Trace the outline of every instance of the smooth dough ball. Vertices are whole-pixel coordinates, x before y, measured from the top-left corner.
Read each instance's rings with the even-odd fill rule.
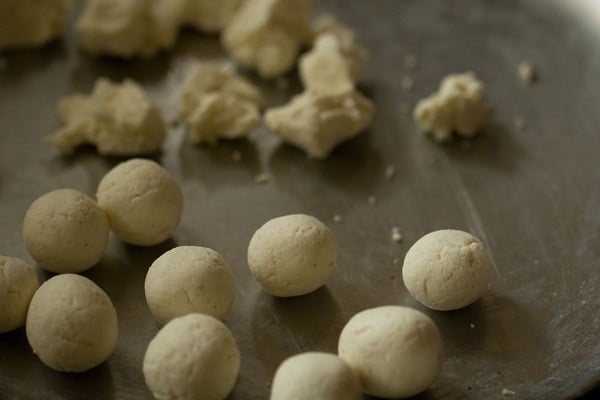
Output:
[[[179,222],[183,207],[183,195],[177,182],[173,180],[169,173],[156,162],[145,159],[132,159],[116,166],[104,176],[98,187],[97,194],[98,204],[106,212],[111,228],[118,237],[125,242],[140,246],[151,246],[162,242],[169,238],[175,230]]]
[[[408,290],[419,302],[434,310],[450,310],[462,308],[474,302],[481,297],[486,290],[491,266],[487,253],[482,243],[476,238],[470,234],[459,230],[440,230],[429,233],[414,243],[405,256],[402,273],[405,286]]]
[[[434,322],[426,315],[411,308],[399,306],[383,306],[360,312],[350,319],[341,332],[338,345],[338,355],[352,367],[359,377],[364,392],[370,395],[391,399],[411,397],[427,389],[439,377],[443,356],[443,345],[440,333]]]
[[[80,372],[88,370],[104,362],[114,350],[118,336],[118,328],[116,311],[108,295],[92,281],[82,276],[74,274],[61,274],[53,277],[41,285],[32,298],[26,321],[26,333],[30,346],[43,363],[54,370],[66,372]]]
[[[189,314],[172,320],[163,327],[149,344],[143,362],[143,371],[146,384],[156,399],[163,400],[224,400],[231,391],[238,376],[240,365],[240,353],[234,337],[225,325],[213,317],[202,314]]]
[[[26,213],[23,224],[23,236],[26,247],[29,253],[42,268],[55,273],[65,273],[80,272],[90,268],[99,261],[107,246],[109,235],[109,226],[105,214],[92,198],[74,189],[60,189],[45,194],[33,202]]]
[[[337,243],[330,229],[317,219],[311,216],[300,214],[294,214],[271,219],[256,231],[251,239],[248,250],[248,263],[253,276],[266,291],[274,296],[287,297],[302,295],[312,292],[325,284],[336,264],[337,258]]]
[[[316,352],[309,352],[290,357],[279,366],[273,381],[270,400],[277,400],[361,400],[361,388],[357,377],[354,372],[343,360],[332,354]]]
[[[19,259],[5,256],[0,256],[0,333],[11,331],[21,326],[25,323],[27,312],[32,296],[39,286],[38,278],[34,268],[30,265]]]
[[[154,261],[147,273],[145,281],[145,293],[147,302],[153,314],[158,321],[163,324],[174,318],[191,313],[204,313],[222,320],[231,307],[235,296],[235,284],[234,277],[229,267],[218,252],[208,248],[193,246],[181,246],[168,251]]]

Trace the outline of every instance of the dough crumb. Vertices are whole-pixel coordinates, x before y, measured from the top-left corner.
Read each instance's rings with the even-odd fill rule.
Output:
[[[390,179],[394,177],[396,173],[396,167],[393,165],[388,165],[385,170],[385,172],[384,174],[387,179]]]
[[[398,258],[394,258],[392,261],[393,264],[397,264],[399,263],[399,259]]]
[[[404,58],[403,63],[405,68],[409,69],[413,69],[417,67],[417,57],[412,54],[407,54]]]
[[[476,327],[472,322],[470,325],[470,328],[475,328]]]
[[[372,195],[367,198],[368,203],[372,205],[376,203],[376,197]]]
[[[503,396],[513,396],[517,393],[515,391],[505,388],[503,388],[501,393],[502,393]]]
[[[537,73],[535,68],[531,62],[527,61],[523,61],[519,63],[517,69],[518,75],[523,82],[531,86],[537,79]]]
[[[254,182],[258,184],[264,184],[268,183],[270,179],[270,175],[267,173],[263,173],[256,175],[254,178]]]
[[[403,238],[401,233],[398,227],[394,226],[391,231],[391,237],[394,242],[399,243],[401,242]]]
[[[333,216],[333,220],[335,223],[339,223],[342,222],[343,218],[341,215],[336,214],[336,215]]]
[[[410,76],[406,76],[401,79],[401,86],[403,90],[408,91],[412,90],[414,87],[414,79]]]

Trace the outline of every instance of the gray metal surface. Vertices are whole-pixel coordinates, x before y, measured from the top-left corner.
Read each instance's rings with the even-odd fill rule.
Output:
[[[113,237],[101,263],[85,274],[106,290],[115,303],[119,317],[120,336],[117,349],[107,362],[84,374],[59,374],[43,366],[29,350],[23,330],[0,335],[0,398],[47,399],[150,399],[140,370],[145,347],[157,330],[143,297],[144,273],[155,258],[174,245],[204,245],[218,250],[234,269],[238,288],[236,302],[226,321],[238,340],[243,357],[240,377],[230,399],[267,399],[273,373],[283,358],[308,349],[335,352],[338,333],[355,312],[378,305],[403,304],[423,310],[439,324],[448,353],[440,380],[419,399],[501,399],[503,387],[515,391],[518,399],[567,399],[580,394],[600,379],[600,302],[599,298],[600,236],[600,2],[593,0],[549,1],[478,1],[472,0],[318,1],[317,11],[329,11],[356,29],[361,42],[370,49],[372,59],[361,81],[361,87],[377,104],[377,116],[369,131],[340,147],[325,161],[308,160],[299,150],[281,144],[261,127],[247,140],[210,147],[192,146],[185,138],[183,128],[172,128],[159,160],[182,184],[186,205],[182,221],[171,242],[148,249],[125,246]],[[0,75],[0,254],[30,259],[21,240],[21,221],[28,205],[40,195],[55,188],[72,187],[93,195],[100,177],[120,160],[100,157],[89,149],[64,158],[41,140],[56,128],[55,103],[60,97],[76,91],[88,92],[97,76],[132,77],[142,83],[168,114],[173,112],[175,88],[191,59],[223,59],[217,39],[184,31],[174,51],[148,61],[123,62],[107,59],[92,59],[78,52],[73,36],[41,49],[2,54],[6,64]],[[266,295],[252,279],[245,260],[247,244],[253,231],[270,218],[294,212],[313,214],[333,227],[340,244],[340,264],[325,288],[300,298],[278,299]],[[487,296],[461,311],[432,313],[410,298],[401,281],[401,260],[412,243],[428,231],[449,227],[468,230],[482,239],[491,251],[497,272]],[[493,113],[482,134],[471,141],[439,146],[418,132],[401,108],[432,92],[446,73],[473,70],[485,82]],[[539,82],[529,88],[518,79],[515,66],[523,59],[531,60],[539,71]],[[274,84],[262,83],[271,104],[281,103],[299,87],[295,81],[283,92]],[[398,246],[389,238],[392,226],[399,226],[405,240]],[[405,55],[415,54],[419,64],[413,71],[402,66]],[[413,91],[403,91],[400,80],[409,74],[416,81]],[[252,178],[261,171],[270,173],[270,182],[259,186]],[[389,181],[383,174],[389,164],[397,166],[397,175]],[[517,116],[525,119],[524,130],[514,127]],[[231,157],[233,150],[243,153],[238,163]],[[344,217],[338,224],[331,221],[334,213]],[[375,195],[375,205],[366,199]]]

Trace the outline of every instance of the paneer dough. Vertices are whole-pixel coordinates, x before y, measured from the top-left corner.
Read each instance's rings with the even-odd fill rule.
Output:
[[[162,145],[165,135],[165,127],[159,110],[139,85],[133,81],[128,79],[119,84],[113,83],[103,78],[99,78],[91,95],[73,95],[61,100],[58,105],[58,113],[65,126],[57,131],[50,137],[50,141],[58,147],[63,153],[71,153],[79,146],[85,144],[95,145],[99,153],[104,155],[121,156],[143,155],[158,152]]]
[[[39,286],[39,281],[35,269],[30,265],[20,259],[4,256],[0,256],[0,333],[8,332],[22,326],[25,322],[28,308],[32,297]]]
[[[9,48],[19,48],[40,46],[56,38],[62,33],[66,16],[71,8],[72,0],[54,0],[50,1],[28,0],[2,0],[0,3],[0,51]]]
[[[183,15],[183,23],[205,32],[220,32],[233,17],[240,8],[247,0],[186,0],[186,11]]]

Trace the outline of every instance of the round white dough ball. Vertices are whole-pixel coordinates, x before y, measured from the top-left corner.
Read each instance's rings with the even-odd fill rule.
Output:
[[[239,372],[240,364],[240,353],[233,335],[223,323],[211,316],[195,313],[173,319],[161,329],[149,344],[143,362],[143,371],[146,384],[156,399],[163,400],[182,400],[186,399],[203,400],[224,400],[233,388]]]
[[[309,352],[296,355],[287,359],[279,366],[273,380],[270,400],[350,400],[361,400],[361,388],[357,377],[354,372],[343,360],[332,354],[316,352]]]
[[[94,200],[85,194],[73,189],[58,189],[45,194],[33,202],[25,214],[23,225],[23,236],[26,247],[29,253],[42,268],[55,273],[71,273],[84,271],[95,265],[101,258],[107,246],[109,237],[109,227],[106,216],[102,210]]]
[[[171,237],[179,222],[183,207],[183,195],[178,184],[163,167],[153,161],[145,159],[131,159],[116,166],[105,175],[98,186],[97,194],[98,204],[106,213],[113,232],[123,241],[130,244],[141,246],[151,246],[162,242]]]
[[[235,296],[235,284],[234,277],[229,267],[218,252],[208,248],[193,246],[180,246],[168,251],[154,261],[147,273],[145,281],[145,294],[147,302],[155,318],[163,324],[174,318],[191,313],[201,313],[210,315],[222,320],[231,307]]]
[[[443,345],[440,333],[434,322],[426,315],[411,308],[399,306],[384,306],[363,311],[353,316],[343,329],[339,338],[338,349],[339,357],[346,361],[358,375],[364,392],[371,395],[386,398],[406,398],[417,394],[425,390],[438,378],[441,368],[443,356]]]
[[[27,312],[32,296],[39,286],[39,281],[34,268],[30,265],[19,259],[5,256],[0,256],[0,333],[11,331],[21,326],[25,323]]]
[[[27,315],[26,326],[27,338],[34,352],[44,364],[57,371],[72,372],[80,372],[88,370],[104,362],[110,355],[116,346],[118,335],[117,313],[108,295],[92,281],[82,276],[74,274],[63,274],[55,276],[43,283],[33,296]]]
[[[253,276],[266,291],[274,296],[287,297],[302,295],[312,292],[325,284],[336,264],[337,258],[337,243],[330,229],[317,219],[311,216],[300,214],[294,214],[271,219],[256,231],[251,239],[248,250],[248,263]]]
[[[491,269],[491,265],[486,251],[482,243],[476,238],[470,234],[459,230],[438,230],[424,236],[414,243],[405,256],[402,272],[404,284],[410,293],[422,304],[434,310],[450,310],[462,308],[474,302],[481,297],[486,290]]]

